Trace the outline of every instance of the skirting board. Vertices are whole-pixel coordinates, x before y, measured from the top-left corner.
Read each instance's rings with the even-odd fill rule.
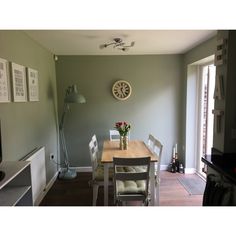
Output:
[[[75,172],[92,172],[92,167],[90,166],[86,166],[88,167],[71,167],[69,168],[77,171]],[[60,168],[59,173],[60,171],[61,170],[65,168]]]
[[[92,167],[88,166],[86,167],[71,167],[71,169],[76,169],[76,172],[92,172]],[[168,166],[169,165],[161,165],[160,170],[167,170]]]
[[[76,172],[92,172],[92,167],[88,166],[86,167],[73,167],[71,168],[76,170]]]
[[[196,169],[194,168],[185,168],[184,171],[185,174],[192,174],[196,173]]]
[[[161,165],[160,168],[160,170],[168,170],[168,165]]]

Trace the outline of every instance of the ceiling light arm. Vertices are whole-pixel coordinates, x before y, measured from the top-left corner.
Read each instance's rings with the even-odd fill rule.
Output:
[[[133,47],[135,43],[134,40],[133,43],[132,41],[130,45],[123,45],[123,47]]]
[[[116,44],[112,47],[120,47],[125,45],[125,43],[121,42],[119,43],[114,43]]]
[[[114,37],[113,42],[104,44],[100,46],[101,49],[105,48],[109,46],[113,45],[113,48],[116,48],[123,51],[127,51],[129,47],[133,47],[135,43],[133,40],[130,45],[125,45],[125,41],[124,43],[121,38],[115,38]]]
[[[114,42],[110,43],[104,44],[104,47],[109,47],[107,46],[113,45],[116,43]]]

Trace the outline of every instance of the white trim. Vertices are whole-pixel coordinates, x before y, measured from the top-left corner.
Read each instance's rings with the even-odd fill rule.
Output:
[[[92,172],[92,167],[90,166],[86,166],[88,167],[75,167],[76,171],[79,172]]]
[[[160,168],[160,170],[168,170],[168,165],[161,165]]]
[[[92,167],[91,166],[88,166],[84,167],[69,167],[72,169],[77,171],[75,172],[92,172]],[[60,168],[63,169],[65,168]]]
[[[70,167],[71,169],[75,169],[77,173],[78,172],[92,172],[92,167],[91,166],[87,166],[85,167]],[[160,168],[160,170],[168,170],[168,165],[161,165]]]
[[[203,131],[202,127],[203,113],[203,108],[202,103],[204,98],[203,85],[203,77],[204,67],[208,66],[208,62],[204,64],[198,65],[197,83],[196,92],[196,98],[197,98],[195,114],[195,123],[196,121],[195,129],[196,137],[197,139],[195,143],[194,158],[195,162],[195,166],[196,170],[199,169],[200,169],[199,164],[199,159],[201,155],[202,151],[202,135]]]
[[[201,91],[202,82],[200,79],[202,76],[202,70],[203,66],[207,66],[211,64],[214,57],[214,55],[206,58],[198,61],[187,66],[187,83],[186,106],[186,114],[185,137],[185,163],[187,167],[187,173],[193,173],[197,167],[199,153],[199,149],[200,143],[199,145],[200,135],[199,128],[201,120],[199,116],[201,110],[200,108],[201,102],[200,104],[201,97],[198,91]]]
[[[184,171],[185,174],[195,174],[196,173],[196,169],[194,168],[185,168]]]
[[[92,172],[92,167],[91,166],[87,166],[85,167],[70,167],[71,169],[75,169],[77,173],[78,172]],[[161,165],[160,168],[160,170],[168,170],[168,165]]]
[[[59,172],[58,170],[48,183],[44,189],[43,192],[41,192],[39,196],[36,200],[34,206],[39,206],[40,203],[43,199],[54,183],[56,180]]]

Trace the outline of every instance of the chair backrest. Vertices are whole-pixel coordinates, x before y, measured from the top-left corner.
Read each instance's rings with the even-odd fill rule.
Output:
[[[93,135],[91,140],[93,141],[96,151],[99,151],[98,147],[98,143],[96,135],[95,134]]]
[[[110,140],[111,141],[119,141],[120,139],[120,134],[118,130],[109,130]],[[130,130],[127,135],[128,135],[128,140],[130,140]]]
[[[114,178],[114,191],[116,196],[117,194],[117,181],[133,181],[144,180],[145,182],[145,190],[142,194],[146,196],[147,198],[148,194],[149,180],[150,161],[150,157],[129,158],[125,157],[115,157],[113,158]],[[134,196],[134,200],[135,198],[136,190],[132,195],[132,188],[127,195],[128,195],[128,197]],[[135,168],[140,167],[142,168],[139,168],[134,171],[127,171],[127,167],[128,169],[131,167]]]
[[[147,145],[151,152],[153,152],[154,148],[155,139],[153,135],[149,134],[148,141],[147,140]]]
[[[118,130],[109,130],[110,140],[111,141],[119,141],[120,139],[120,135]]]
[[[89,150],[91,161],[92,168],[93,174],[93,178],[94,180],[95,171],[98,165],[98,150],[95,145],[94,142],[94,141],[92,138],[91,141],[89,143]]]
[[[154,144],[153,151],[154,155],[156,155],[158,159],[157,166],[155,167],[155,171],[156,173],[154,174],[159,175],[160,173],[160,168],[161,162],[162,152],[163,146],[159,140],[157,139],[155,139]]]

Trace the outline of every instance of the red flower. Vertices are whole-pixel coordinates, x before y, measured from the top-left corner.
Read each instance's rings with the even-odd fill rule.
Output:
[[[126,136],[128,133],[131,127],[127,122],[116,122],[115,125],[117,127],[115,127],[119,132],[121,136]]]

